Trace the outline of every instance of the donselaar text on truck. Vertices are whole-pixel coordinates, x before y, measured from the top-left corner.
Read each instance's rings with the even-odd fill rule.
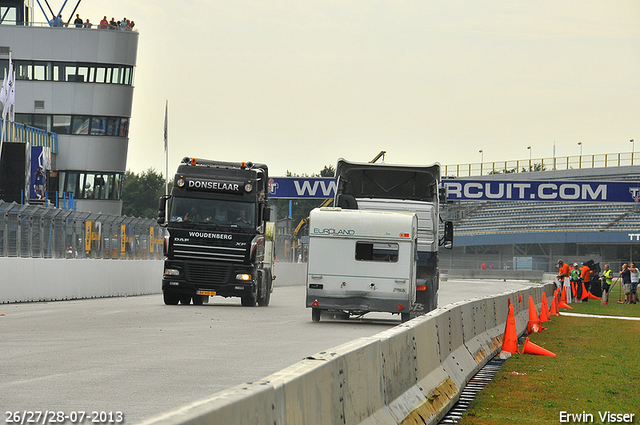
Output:
[[[177,170],[170,195],[161,197],[159,204],[158,223],[166,227],[168,233],[164,241],[164,252],[165,258],[162,285],[164,304],[171,305],[193,303],[197,305],[207,302],[209,296],[240,297],[243,306],[268,306],[273,286],[273,223],[269,223],[268,194],[268,169],[266,165],[247,162],[221,162],[185,157]]]

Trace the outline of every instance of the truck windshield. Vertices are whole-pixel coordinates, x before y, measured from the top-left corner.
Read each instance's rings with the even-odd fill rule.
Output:
[[[175,223],[189,222],[199,224],[213,224],[220,227],[230,227],[255,228],[255,204],[244,202],[228,201],[222,200],[173,197],[171,207],[170,222]]]

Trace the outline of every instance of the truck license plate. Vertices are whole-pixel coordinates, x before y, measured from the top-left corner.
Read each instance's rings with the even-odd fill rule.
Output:
[[[215,291],[199,290],[197,292],[197,295],[216,296],[216,292]]]

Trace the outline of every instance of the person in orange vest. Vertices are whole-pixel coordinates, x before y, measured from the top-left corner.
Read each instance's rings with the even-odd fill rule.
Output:
[[[590,288],[591,284],[590,279],[591,269],[583,261],[582,265],[580,277],[582,284],[578,284],[578,299],[584,302],[588,301],[588,293],[590,292]],[[583,294],[582,292],[583,285],[587,293],[587,294]]]
[[[564,280],[566,277],[570,277],[570,269],[569,265],[562,260],[558,260],[557,265],[558,270],[557,281],[557,285],[559,286],[560,290],[564,284]]]

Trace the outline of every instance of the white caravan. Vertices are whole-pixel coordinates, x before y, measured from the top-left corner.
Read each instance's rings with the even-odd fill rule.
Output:
[[[306,306],[312,308],[312,320],[318,322],[323,311],[336,312],[342,316],[361,315],[371,312],[388,312],[400,315],[403,322],[410,318],[410,312],[416,297],[417,246],[418,224],[417,216],[413,213],[346,209],[338,208],[316,208],[310,212]]]

